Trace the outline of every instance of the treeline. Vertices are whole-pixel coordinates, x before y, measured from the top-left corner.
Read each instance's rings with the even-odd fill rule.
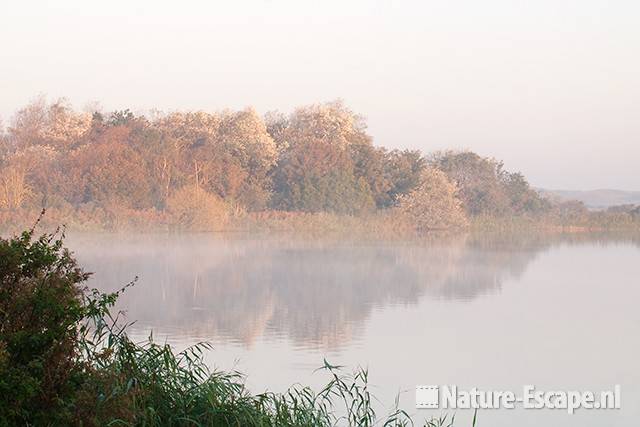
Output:
[[[256,212],[326,213],[361,216],[376,212],[392,213],[408,220],[415,228],[434,229],[463,226],[476,217],[538,217],[552,214],[568,218],[585,214],[584,206],[573,204],[560,206],[545,199],[532,189],[522,174],[505,171],[502,163],[470,152],[444,152],[425,155],[418,151],[392,150],[374,146],[363,119],[339,102],[312,105],[299,108],[289,115],[269,113],[263,117],[250,108],[242,111],[153,113],[148,117],[125,110],[108,113],[75,111],[64,99],[51,104],[40,98],[17,112],[0,137],[0,213],[5,223],[21,213],[37,211],[43,207],[65,219],[116,226],[123,218],[193,228],[223,228],[235,218],[252,216]]]

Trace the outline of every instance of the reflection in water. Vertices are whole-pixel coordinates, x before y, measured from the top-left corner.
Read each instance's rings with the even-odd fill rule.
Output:
[[[325,357],[333,363],[352,367],[360,364],[370,368],[372,389],[381,402],[393,402],[400,390],[411,390],[418,384],[455,384],[468,389],[474,385],[489,390],[521,390],[524,384],[533,384],[547,390],[606,390],[619,383],[622,388],[622,411],[582,411],[570,416],[560,411],[483,411],[480,424],[501,427],[544,425],[581,427],[628,426],[640,418],[640,372],[637,367],[640,350],[636,337],[640,316],[636,306],[640,293],[636,279],[640,274],[640,239],[628,236],[602,235],[472,235],[416,241],[379,241],[316,239],[283,236],[191,235],[75,235],[68,242],[88,271],[96,271],[92,284],[106,290],[115,290],[138,275],[141,281],[122,296],[121,308],[128,310],[128,319],[141,321],[129,331],[134,339],[144,339],[152,329],[156,337],[179,350],[201,341],[209,341],[215,348],[205,356],[209,367],[245,372],[251,391],[283,391],[296,381],[320,389],[326,382],[316,369]],[[458,411],[455,420],[462,425],[471,425],[472,412]],[[410,408],[414,405],[412,393],[400,394],[400,407]],[[421,412],[415,418],[441,414]]]
[[[173,329],[181,334],[252,345],[259,336],[286,337],[299,347],[337,349],[357,339],[373,308],[416,304],[424,297],[446,300],[469,301],[490,294],[499,293],[506,280],[519,277],[537,255],[555,245],[618,241],[615,236],[571,235],[560,236],[512,235],[471,235],[436,239],[426,242],[384,242],[332,240],[306,240],[302,238],[269,237],[255,238],[191,234],[187,235],[159,235],[112,236],[78,235],[69,240],[86,270],[96,272],[92,284],[104,290],[115,290],[138,275],[140,282],[122,296],[121,305],[127,312],[128,318],[155,329]]]

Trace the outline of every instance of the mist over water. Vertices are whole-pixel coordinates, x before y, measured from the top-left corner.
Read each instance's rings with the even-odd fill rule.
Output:
[[[112,292],[139,275],[139,282],[122,296],[119,305],[131,322],[130,335],[143,340],[153,331],[155,341],[166,341],[178,349],[206,340],[215,347],[207,358],[212,368],[237,369],[246,374],[252,391],[282,391],[296,382],[321,386],[327,378],[313,371],[326,360],[351,367],[369,366],[374,393],[388,406],[400,391],[401,405],[420,417],[440,414],[436,411],[415,411],[413,390],[417,384],[445,384],[520,392],[525,383],[548,389],[601,391],[622,384],[622,409],[614,411],[581,411],[571,417],[561,410],[524,410],[481,411],[480,425],[502,426],[525,425],[628,426],[640,417],[640,384],[637,301],[640,294],[636,277],[640,277],[640,240],[612,235],[505,235],[489,234],[434,238],[424,241],[386,241],[275,235],[219,234],[72,235],[67,242],[87,271],[96,272],[89,285]],[[472,414],[460,410],[457,419],[466,425]]]

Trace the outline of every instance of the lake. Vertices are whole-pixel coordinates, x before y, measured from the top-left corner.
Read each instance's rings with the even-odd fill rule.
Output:
[[[296,382],[320,388],[329,378],[317,370],[325,358],[333,364],[369,367],[373,393],[381,400],[381,408],[390,407],[399,393],[401,405],[418,419],[442,414],[440,410],[416,410],[414,390],[418,384],[455,384],[462,388],[521,391],[525,383],[547,390],[602,391],[621,384],[622,408],[615,410],[579,410],[572,416],[564,410],[486,410],[478,412],[479,426],[632,426],[640,421],[640,239],[611,234],[539,235],[482,234],[403,241],[348,239],[326,236],[222,234],[141,234],[137,235],[77,234],[66,240],[86,270],[95,272],[90,285],[112,292],[139,275],[139,282],[122,296],[119,306],[134,323],[129,335],[141,340],[152,332],[156,341],[169,343],[178,350],[205,340],[215,347],[206,357],[210,367],[245,372],[251,392],[282,391]],[[471,426],[471,410],[458,410],[456,426]]]

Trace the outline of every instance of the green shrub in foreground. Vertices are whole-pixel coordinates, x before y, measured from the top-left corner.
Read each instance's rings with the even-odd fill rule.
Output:
[[[6,425],[62,423],[68,420],[72,411],[74,396],[82,379],[82,373],[76,357],[80,339],[76,328],[86,314],[80,286],[88,277],[78,266],[67,250],[63,249],[61,240],[52,235],[46,235],[34,240],[32,230],[10,240],[0,240],[0,424]]]

